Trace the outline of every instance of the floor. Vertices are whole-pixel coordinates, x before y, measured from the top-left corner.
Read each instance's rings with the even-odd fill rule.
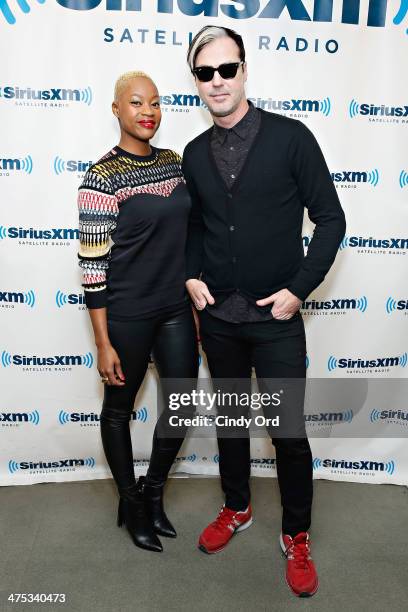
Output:
[[[185,612],[274,611],[309,610],[326,612],[347,611],[391,612],[408,609],[408,488],[395,486],[316,481],[313,513],[312,550],[320,578],[320,589],[313,598],[299,599],[293,596],[284,582],[284,560],[279,550],[280,510],[277,483],[274,479],[252,478],[254,523],[248,530],[236,535],[225,550],[215,555],[205,555],[196,548],[198,533],[214,516],[222,502],[218,479],[213,478],[172,478],[166,490],[166,509],[179,534],[176,540],[162,539],[165,548],[163,553],[146,552],[134,546],[126,530],[116,527],[116,494],[111,480],[40,484],[1,488],[0,610],[42,610],[72,612],[141,612],[170,611]],[[66,593],[66,603],[11,603],[7,601],[10,593]]]

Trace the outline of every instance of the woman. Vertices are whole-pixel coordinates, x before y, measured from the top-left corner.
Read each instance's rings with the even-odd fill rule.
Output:
[[[128,72],[117,79],[112,110],[120,123],[120,142],[87,171],[78,196],[80,235],[80,265],[83,271],[85,296],[94,332],[98,355],[98,370],[105,388],[100,423],[104,451],[119,493],[118,525],[125,523],[136,546],[155,551],[163,551],[157,534],[175,538],[176,533],[163,509],[163,488],[170,468],[183,441],[185,429],[179,429],[176,437],[162,436],[171,432],[168,421],[169,409],[167,404],[156,425],[150,462],[146,477],[135,480],[129,422],[137,392],[144,378],[151,351],[161,379],[196,379],[198,367],[198,353],[193,315],[185,292],[184,249],[190,201],[181,170],[179,155],[173,151],[150,146],[150,140],[155,134],[161,121],[160,100],[157,89],[150,77],[140,72]]]

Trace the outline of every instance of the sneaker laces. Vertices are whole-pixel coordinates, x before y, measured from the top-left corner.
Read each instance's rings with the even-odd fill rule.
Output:
[[[213,524],[214,529],[222,530],[230,526],[236,513],[236,512],[224,506],[219,513],[219,514]]]
[[[293,557],[294,564],[297,569],[307,569],[310,552],[309,544],[307,535],[305,533],[301,533],[291,540],[289,544],[286,548],[285,553],[288,557],[289,552]]]

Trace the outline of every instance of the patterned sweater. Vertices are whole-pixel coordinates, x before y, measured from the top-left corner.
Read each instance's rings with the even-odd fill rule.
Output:
[[[181,169],[181,157],[172,150],[153,148],[150,156],[137,156],[116,146],[87,170],[78,193],[80,244],[78,256],[83,273],[83,283],[87,308],[98,308],[107,307],[109,318],[122,320],[139,318],[167,307],[181,303],[186,299],[184,262],[185,240],[191,203]]]

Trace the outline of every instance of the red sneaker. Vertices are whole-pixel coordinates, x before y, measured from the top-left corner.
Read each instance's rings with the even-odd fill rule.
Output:
[[[300,532],[293,539],[290,535],[280,534],[280,545],[283,552],[287,559],[286,582],[296,596],[301,597],[309,597],[316,593],[318,586],[318,579],[315,567],[310,555],[310,542],[308,533],[304,532]]]
[[[223,506],[218,516],[215,521],[209,524],[200,536],[198,545],[199,549],[206,553],[211,554],[221,551],[228,543],[234,534],[249,527],[253,523],[251,505],[249,504],[248,508],[243,511],[236,511]]]

